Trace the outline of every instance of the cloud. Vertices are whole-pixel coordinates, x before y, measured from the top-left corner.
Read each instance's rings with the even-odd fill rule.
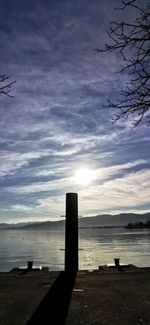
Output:
[[[113,8],[119,4],[118,0],[112,2],[108,0],[80,1],[26,1],[21,4],[17,0],[13,1],[6,0],[0,2],[0,26],[1,48],[0,54],[1,70],[17,81],[11,91],[15,98],[11,99],[0,96],[0,177],[1,187],[0,191],[1,209],[1,216],[6,215],[4,210],[9,210],[6,218],[21,217],[21,213],[25,213],[27,219],[32,211],[33,218],[39,214],[41,218],[48,214],[52,216],[62,214],[63,204],[66,191],[79,190],[81,199],[88,197],[87,208],[83,201],[80,206],[85,214],[100,210],[127,209],[127,201],[133,206],[136,202],[136,196],[125,193],[125,201],[121,188],[129,187],[129,174],[131,183],[135,182],[135,187],[140,188],[136,180],[140,177],[138,173],[146,173],[149,166],[149,142],[148,129],[142,127],[135,130],[129,129],[128,123],[111,124],[113,112],[102,107],[107,98],[111,96],[116,96],[121,86],[128,78],[128,74],[122,78],[117,72],[121,58],[114,53],[106,55],[94,52],[93,48],[103,46],[107,37],[105,31],[111,18],[115,15]],[[97,172],[97,178],[86,192],[73,185],[74,171],[85,166],[90,168]],[[140,190],[137,194],[137,206],[139,197],[139,204],[148,204],[145,193],[142,200]],[[117,15],[123,16],[122,11],[118,11]],[[144,186],[143,193],[146,191]]]
[[[144,162],[145,161],[141,160],[116,166],[99,168],[94,171],[97,179],[93,181],[89,187],[81,189],[82,188],[74,183],[74,175],[65,178],[66,171],[68,176],[68,170],[64,169],[58,179],[34,183],[26,186],[19,186],[6,188],[7,192],[17,195],[22,195],[20,194],[29,195],[36,194],[36,198],[34,202],[34,213],[40,212],[52,214],[53,211],[57,211],[57,215],[62,213],[61,211],[63,203],[65,199],[65,193],[72,189],[78,192],[81,202],[81,214],[90,214],[92,210],[95,211],[102,211],[120,209],[120,210],[129,208],[148,203],[149,193],[148,187],[150,175],[149,170],[145,169],[135,172],[133,171],[135,166],[141,166]],[[40,198],[37,194],[41,196],[42,192],[46,193],[46,198]],[[12,207],[17,207],[19,212],[18,204]]]
[[[19,212],[17,211],[22,212],[24,213],[25,212],[32,212],[33,210],[33,208],[28,206],[22,205],[18,205],[20,204],[16,205],[12,205],[11,207],[11,210],[14,211]]]
[[[4,176],[9,174],[13,174],[15,170],[19,169],[25,165],[27,165],[31,162],[30,161],[36,160],[44,156],[44,157],[49,155],[49,152],[46,151],[42,152],[30,152],[19,154],[21,153],[11,152],[4,152],[6,151],[2,152],[0,166],[0,176]]]
[[[99,213],[108,212],[114,213],[119,212],[137,211],[139,206],[142,211],[141,207],[143,206],[143,211],[148,211],[149,207],[150,209],[149,202],[149,196],[150,192],[149,192],[150,170],[144,170],[135,173],[131,173],[123,177],[119,177],[113,180],[107,180],[104,184],[94,187],[94,186],[85,192],[81,191],[80,195],[81,205],[81,213],[88,214],[95,213],[95,214]]]

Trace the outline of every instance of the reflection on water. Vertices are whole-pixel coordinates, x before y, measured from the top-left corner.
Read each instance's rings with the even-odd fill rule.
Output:
[[[120,257],[122,263],[131,263],[140,266],[150,266],[150,230],[130,230],[122,228],[114,228],[112,229],[79,229],[79,246],[81,249],[79,252],[79,265],[80,269],[97,269],[99,265],[108,264],[112,264],[115,257]],[[8,271],[14,267],[25,266],[28,260],[33,260],[35,266],[48,266],[50,270],[64,270],[64,248],[65,244],[64,239],[64,231],[43,231],[7,230],[0,230],[0,271]]]
[[[25,266],[28,260],[34,260],[34,266],[49,266],[50,270],[62,270],[64,263],[64,258],[63,253],[60,249],[64,246],[64,231],[40,231],[10,230],[0,231],[0,271],[5,270],[9,270],[14,267]]]
[[[100,265],[109,264],[114,264],[113,259],[119,257],[122,263],[126,264],[130,263],[139,266],[150,266],[150,231],[141,229],[142,230],[130,230],[122,228],[111,228],[109,229],[80,229],[80,247],[85,249],[80,254],[80,265],[83,269],[85,265],[89,268],[96,268]]]

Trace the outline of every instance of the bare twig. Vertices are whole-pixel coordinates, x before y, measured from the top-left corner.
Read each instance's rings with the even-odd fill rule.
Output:
[[[141,8],[136,4],[136,0],[122,0],[122,6],[119,10],[124,10],[127,8],[137,9],[138,17],[131,23],[125,21],[119,22],[114,21],[110,23],[110,27],[107,33],[111,43],[106,43],[104,49],[95,48],[95,51],[103,53],[104,52],[111,52],[118,51],[122,57],[124,63],[121,67],[120,74],[125,72],[129,75],[129,80],[126,84],[125,88],[120,91],[119,99],[115,102],[108,100],[104,106],[119,110],[114,116],[113,122],[114,122],[122,118],[130,118],[131,114],[135,118],[134,122],[134,126],[139,125],[143,120],[147,119],[146,123],[150,126],[150,115],[148,118],[148,112],[150,108],[150,6]]]
[[[0,75],[0,96],[3,95],[5,95],[12,98],[13,96],[14,98],[14,96],[10,94],[11,90],[11,87],[16,81],[9,82],[9,77],[4,74]]]

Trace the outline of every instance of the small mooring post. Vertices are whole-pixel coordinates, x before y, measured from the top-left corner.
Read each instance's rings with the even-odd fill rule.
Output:
[[[77,272],[78,268],[78,197],[77,193],[67,193],[66,196],[66,217],[65,236],[65,271],[70,272]]]
[[[28,271],[32,271],[33,265],[33,261],[28,261],[27,264],[27,269]]]

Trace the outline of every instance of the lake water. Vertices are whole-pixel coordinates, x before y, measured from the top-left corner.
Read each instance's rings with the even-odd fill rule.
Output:
[[[122,228],[115,228],[111,229],[79,229],[79,246],[81,249],[79,252],[79,269],[98,269],[98,265],[110,264],[114,263],[113,259],[118,257],[121,259],[121,263],[126,264],[130,263],[139,266],[150,266],[150,230],[130,230]],[[15,267],[26,266],[27,260],[33,260],[35,266],[48,266],[50,270],[64,270],[64,231],[54,231],[8,230],[0,230],[0,271],[8,271]]]

